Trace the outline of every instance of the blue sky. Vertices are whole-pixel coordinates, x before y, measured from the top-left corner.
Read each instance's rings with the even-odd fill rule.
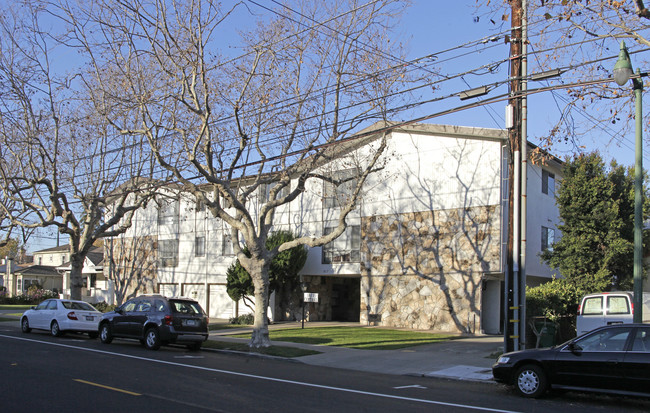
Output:
[[[410,57],[422,56],[437,51],[456,47],[481,38],[496,36],[503,30],[509,28],[510,22],[500,26],[493,25],[485,15],[486,10],[478,10],[479,21],[475,23],[474,18],[477,14],[476,0],[438,1],[415,0],[403,20],[403,31],[410,40]],[[559,117],[562,104],[560,91],[553,96],[549,91],[541,94],[528,97],[528,139],[534,143],[539,143],[538,137],[544,135]],[[489,106],[465,111],[456,114],[433,119],[429,122],[469,126],[496,128],[504,128],[505,103],[497,103]],[[611,137],[605,134],[591,134],[591,139],[583,139],[580,143],[585,151],[599,150],[605,159],[615,159],[623,165],[634,165],[633,135],[626,136],[623,143],[612,142]],[[452,72],[476,67],[503,59],[509,55],[509,46],[501,40],[495,43],[489,42],[492,47],[486,51],[479,47],[467,50],[473,52],[462,59],[458,59],[444,66],[440,70]],[[457,91],[474,88],[507,78],[508,74],[507,66],[503,65],[493,76],[465,76],[465,86],[459,82],[449,86],[450,90]],[[557,143],[551,151],[556,155],[562,157],[575,153],[576,149],[573,145]],[[452,106],[462,104],[459,100],[448,99],[445,105]],[[529,73],[534,72],[534,58],[529,60]],[[506,89],[502,87],[493,94],[505,93]],[[530,82],[529,88],[543,86]],[[646,155],[644,161],[648,165],[650,161],[650,156]],[[612,44],[613,50],[618,50],[617,44]],[[612,69],[615,61],[611,61]]]
[[[504,29],[508,29],[511,23],[507,22],[502,26],[494,26],[485,15],[475,22],[476,11],[475,0],[415,0],[403,18],[398,30],[407,45],[407,59],[413,59],[451,49],[448,53],[440,54],[438,69],[443,73],[450,74],[459,73],[507,58],[510,46],[501,40],[460,48],[470,42],[498,35]],[[432,119],[426,122],[492,128],[504,128],[505,101]],[[547,93],[529,97],[529,140],[537,144],[536,137],[545,134],[560,114],[557,97]],[[478,75],[468,74],[459,79],[444,83],[435,94],[446,95],[507,79],[508,69],[506,63],[494,68],[493,73]],[[610,137],[593,135],[593,140],[583,143],[586,150],[598,149],[606,159],[614,158],[623,165],[631,165],[634,159],[633,136],[627,136],[623,145],[612,144]],[[434,104],[425,105],[417,109],[410,115],[414,117],[424,116],[468,103],[455,96]],[[56,234],[51,234],[32,238],[28,244],[28,250],[33,251],[56,246]],[[237,21],[230,22],[227,31],[249,24],[251,20],[247,12],[243,9],[236,14]],[[561,157],[574,153],[575,147],[558,143],[551,151]],[[492,90],[489,96],[505,93],[507,89],[502,85],[498,90]],[[250,10],[262,13],[269,13],[252,4],[248,3]],[[61,238],[61,243],[68,242]],[[650,164],[646,158],[646,166]],[[267,2],[256,0],[263,4]]]

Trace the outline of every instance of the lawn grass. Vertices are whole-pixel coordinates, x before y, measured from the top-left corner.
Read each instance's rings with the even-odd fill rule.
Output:
[[[15,318],[11,318],[5,317],[0,316],[0,322],[11,321],[18,321]]]
[[[365,327],[313,327],[304,329],[296,328],[270,330],[270,340],[275,341],[284,341],[300,343],[346,347],[350,348],[372,350],[391,350],[446,341],[457,338],[458,335],[428,333],[415,331]],[[250,333],[233,335],[230,337],[247,338],[251,337]]]
[[[34,305],[16,304],[12,305],[6,304],[0,304],[0,310],[25,310],[29,309]]]
[[[241,352],[262,354],[280,357],[293,358],[316,354],[321,354],[318,351],[301,349],[292,347],[276,346],[271,346],[266,348],[256,349],[251,349],[247,343],[238,343],[218,341],[209,340],[202,343],[202,347],[223,350],[228,350]]]
[[[231,324],[215,323],[213,324],[209,324],[208,329],[211,331],[221,330],[234,329],[239,329],[252,328],[252,326],[251,325]]]

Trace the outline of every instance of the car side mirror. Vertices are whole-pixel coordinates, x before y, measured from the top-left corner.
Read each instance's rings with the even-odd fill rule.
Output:
[[[122,307],[119,307],[114,310],[114,311],[119,314],[123,314],[123,311]]]
[[[569,342],[568,348],[571,352],[578,353],[582,351],[582,347],[581,347],[577,344],[575,342],[571,342],[570,344]]]

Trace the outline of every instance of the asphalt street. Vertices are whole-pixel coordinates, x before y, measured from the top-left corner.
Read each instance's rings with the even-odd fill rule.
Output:
[[[556,394],[540,400],[528,400],[518,397],[506,388],[490,382],[462,381],[437,378],[382,374],[310,365],[301,362],[209,351],[189,352],[183,347],[165,347],[156,352],[147,351],[136,341],[116,340],[109,346],[83,336],[71,334],[56,339],[45,333],[22,334],[15,325],[1,324],[0,332],[0,385],[3,390],[1,410],[10,412],[65,411],[119,412],[124,411],[161,412],[195,411],[238,412],[359,412],[434,411],[455,412],[478,411],[507,412],[545,412],[550,411],[575,412],[650,411],[650,400],[574,394]]]

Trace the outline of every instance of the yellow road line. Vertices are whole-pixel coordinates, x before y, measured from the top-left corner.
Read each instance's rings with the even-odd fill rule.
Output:
[[[74,381],[90,385],[107,389],[124,393],[135,396],[141,396],[141,394],[121,389],[104,385],[103,385],[80,379],[74,379]]]

